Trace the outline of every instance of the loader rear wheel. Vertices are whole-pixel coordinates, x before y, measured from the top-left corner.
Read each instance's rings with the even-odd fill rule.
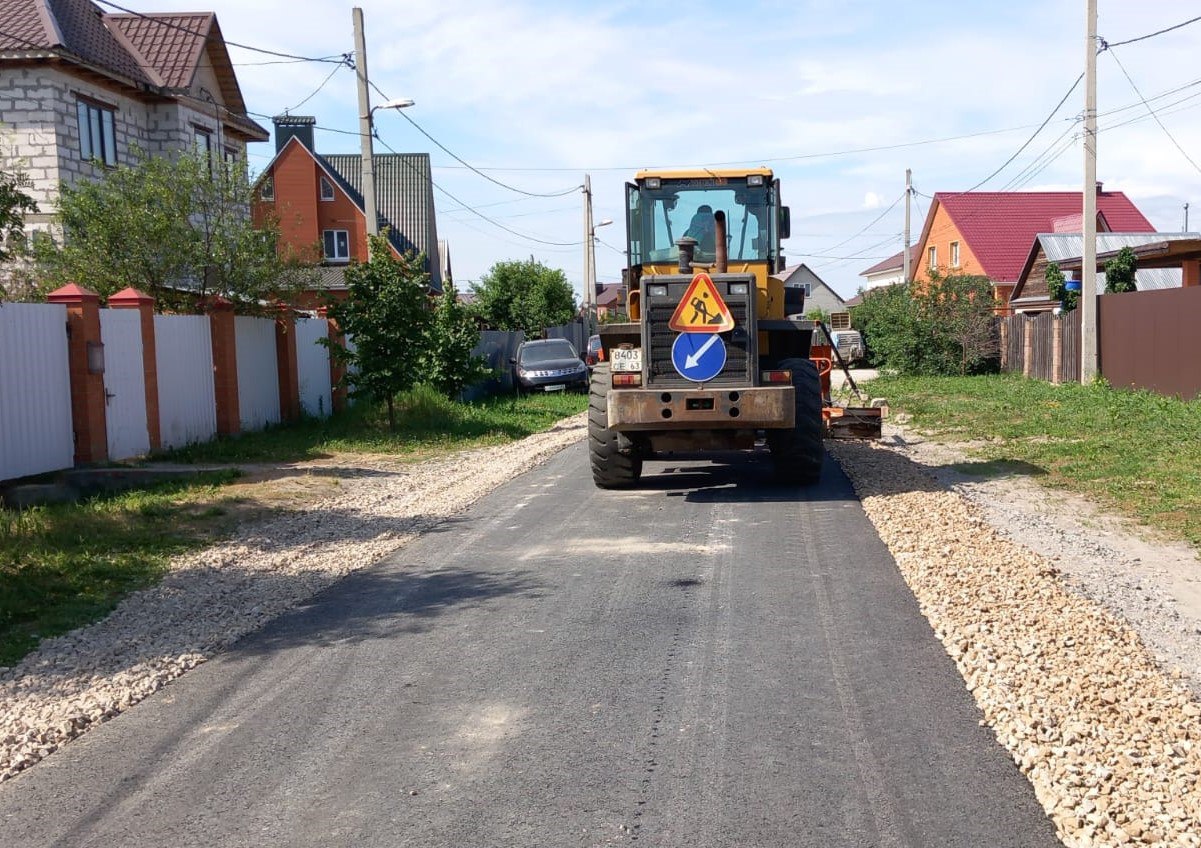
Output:
[[[607,398],[612,385],[612,380],[609,363],[598,363],[594,368],[591,376],[588,417],[588,435],[590,462],[594,482],[599,488],[609,489],[628,488],[639,482],[642,470],[642,459],[620,453],[618,433],[608,428]]]
[[[780,481],[793,484],[809,485],[819,482],[824,459],[821,384],[816,366],[810,359],[790,358],[779,361],[778,369],[792,371],[795,399],[795,420],[793,428],[785,430],[769,430],[767,439],[774,463],[776,476]]]

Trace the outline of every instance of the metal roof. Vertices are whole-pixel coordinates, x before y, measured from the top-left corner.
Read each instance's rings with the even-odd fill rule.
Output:
[[[415,251],[427,255],[431,289],[441,292],[442,278],[431,175],[430,156],[426,153],[374,155],[377,210],[381,227],[389,226],[389,240],[399,252]],[[362,182],[362,156],[357,154],[313,154],[323,161],[343,185],[343,190],[363,209]]]
[[[1153,243],[1197,238],[1197,233],[1097,233],[1097,254]],[[1083,253],[1084,238],[1080,233],[1066,234],[1039,234],[1037,238],[1048,261],[1057,263],[1073,259],[1079,260]],[[1139,291],[1178,288],[1182,286],[1182,273],[1180,268],[1141,268],[1136,271],[1136,285]],[[1098,272],[1097,277],[1102,291],[1105,277],[1103,272]]]

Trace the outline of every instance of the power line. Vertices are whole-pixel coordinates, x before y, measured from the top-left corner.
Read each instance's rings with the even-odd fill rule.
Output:
[[[295,110],[300,108],[324,89],[324,88],[332,79],[345,66],[338,64],[333,69],[314,91],[293,107],[284,109],[284,114],[287,114]]]
[[[224,40],[225,45],[232,46],[262,54],[282,58],[310,62],[334,62],[346,65],[349,61],[350,53],[340,54],[338,59],[330,58],[309,57],[257,47],[229,40]],[[161,18],[135,11],[122,6],[109,0],[95,0],[100,4],[157,24],[164,27],[177,30],[195,36],[206,37],[207,33],[192,29]]]
[[[1104,49],[1127,45],[1143,41],[1181,28],[1194,23],[1201,21],[1201,15],[1166,28],[1141,36],[1121,41],[1108,44]]]
[[[1137,96],[1142,100],[1143,104],[1159,126],[1189,163],[1201,174],[1201,168],[1183,148],[1159,117],[1155,110],[1148,104],[1130,75],[1116,54],[1112,49],[1113,45],[1108,45],[1108,51],[1121,70]]]
[[[1085,74],[1081,73],[1056,105],[1034,132],[1013,155],[1008,158],[1003,164],[982,180],[963,193],[968,193],[974,191],[989,181],[1003,170],[1010,164],[1030,145],[1062,107],[1083,79]]]
[[[465,209],[481,219],[503,230],[526,240],[540,244],[558,247],[568,247],[583,246],[583,241],[569,242],[558,242],[543,239],[523,233],[508,227],[494,220],[475,209],[442,187],[430,178],[431,185]],[[425,176],[402,156],[401,161],[421,177]],[[382,145],[394,154],[399,155],[384,139],[378,139]]]
[[[887,208],[876,218],[864,227],[848,238],[828,248],[827,251],[833,251],[864,234],[890,213],[900,202],[905,196],[903,191],[892,204]],[[810,256],[820,256],[820,254],[803,254]]]
[[[401,116],[419,131],[430,141],[460,164],[478,175],[500,187],[526,196],[550,198],[563,196],[580,191],[582,187],[578,185],[561,191],[549,193],[532,192],[513,186],[509,185],[494,178],[464,160],[436,139],[419,125],[408,115],[401,111]],[[386,100],[392,100],[372,81],[368,81],[372,88],[382,97]]]

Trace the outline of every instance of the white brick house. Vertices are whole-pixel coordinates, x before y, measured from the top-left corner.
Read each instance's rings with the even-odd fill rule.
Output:
[[[32,180],[31,194],[38,204],[38,212],[26,217],[27,230],[45,229],[53,217],[60,183],[99,176],[108,168],[131,162],[135,147],[155,156],[198,143],[214,156],[244,157],[247,142],[268,140],[268,132],[249,118],[216,17],[210,13],[160,14],[107,14],[89,0],[0,0],[0,166],[6,171],[23,170]]]

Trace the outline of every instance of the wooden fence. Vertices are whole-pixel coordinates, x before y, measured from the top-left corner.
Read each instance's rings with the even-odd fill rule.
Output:
[[[1023,314],[1002,318],[1000,322],[1001,346],[1001,367],[1004,372],[1021,373],[1029,377],[1054,383],[1078,381],[1080,374],[1080,319],[1078,310],[1062,315],[1054,315],[1048,312],[1028,316]]]

